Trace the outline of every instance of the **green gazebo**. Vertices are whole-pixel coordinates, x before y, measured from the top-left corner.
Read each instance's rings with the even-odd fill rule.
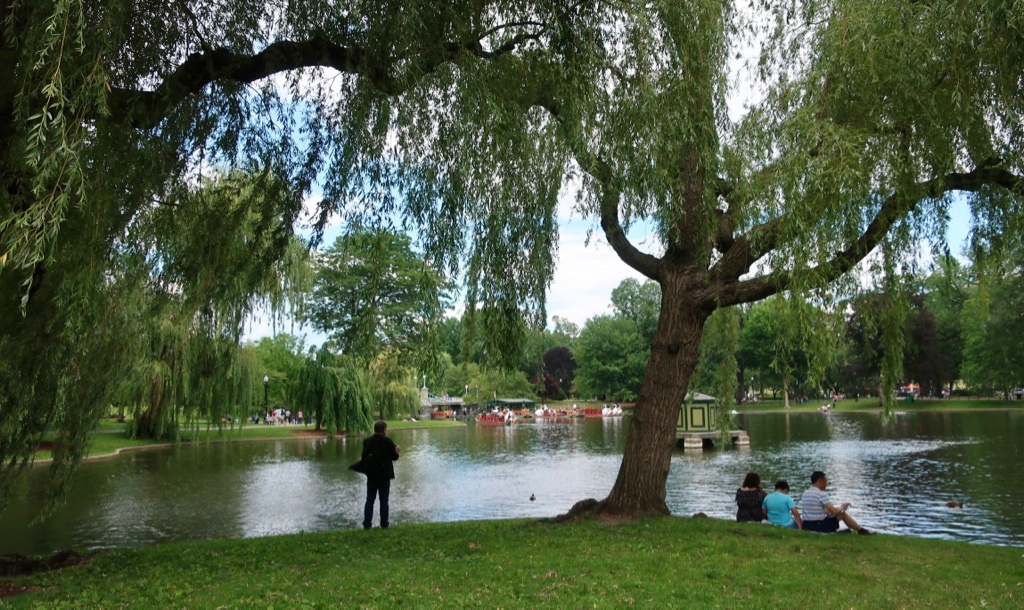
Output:
[[[677,422],[676,438],[681,440],[684,449],[702,450],[706,447],[710,448],[714,447],[714,440],[722,436],[722,432],[718,428],[719,406],[715,397],[700,393],[688,394],[681,406]],[[728,434],[734,446],[743,447],[749,447],[749,438],[745,430],[730,430]]]
[[[677,431],[692,432],[716,432],[719,408],[716,397],[700,393],[694,393],[687,396],[680,410],[677,426]]]

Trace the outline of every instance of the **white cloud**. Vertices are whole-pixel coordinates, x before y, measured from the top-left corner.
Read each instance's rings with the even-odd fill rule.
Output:
[[[588,223],[580,220],[561,222],[557,267],[548,294],[548,319],[557,315],[581,326],[589,319],[597,315],[610,313],[610,294],[625,278],[635,278],[644,282],[644,277],[621,261],[599,231],[595,232],[587,244]]]

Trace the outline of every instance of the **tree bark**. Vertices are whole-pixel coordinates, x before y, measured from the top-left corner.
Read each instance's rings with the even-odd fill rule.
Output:
[[[633,517],[670,514],[665,500],[668,473],[676,440],[676,425],[692,373],[697,365],[703,328],[713,309],[702,301],[702,282],[686,275],[666,273],[662,279],[662,301],[657,332],[652,340],[649,361],[630,425],[622,462],[616,481],[607,498],[598,503],[580,506],[581,512],[593,511],[600,514]]]

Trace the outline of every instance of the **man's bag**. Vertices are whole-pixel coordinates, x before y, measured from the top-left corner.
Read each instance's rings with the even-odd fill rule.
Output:
[[[358,473],[367,474],[366,464],[364,462],[362,458],[361,459],[350,465],[349,469]]]

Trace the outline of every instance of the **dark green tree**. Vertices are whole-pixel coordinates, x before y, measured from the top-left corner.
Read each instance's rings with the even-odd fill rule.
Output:
[[[1009,400],[1011,390],[1024,386],[1024,345],[1020,340],[1024,327],[1024,261],[1020,255],[1001,258],[988,256],[976,261],[975,269],[978,275],[978,284],[964,304],[962,321],[964,341],[963,351],[964,361],[962,369],[963,379],[969,387],[978,392],[996,390]]]
[[[759,387],[770,386],[782,390],[785,406],[790,407],[789,399],[794,392],[802,396],[817,395],[820,390],[834,390],[838,388],[827,387],[826,377],[839,360],[841,337],[838,316],[833,316],[802,299],[780,295],[757,304],[752,307],[741,332],[739,357],[745,366],[757,372]]]
[[[632,400],[636,397],[642,382],[646,357],[646,342],[633,321],[620,316],[603,315],[589,319],[581,331],[574,354],[578,367],[576,372],[575,385],[577,393],[581,398],[598,398],[604,400]]]
[[[938,368],[935,381],[935,391],[946,389],[951,393],[954,389],[954,384],[960,379],[964,356],[964,338],[963,323],[964,307],[973,289],[969,273],[970,269],[963,266],[952,256],[944,256],[939,259],[935,268],[925,281],[925,304],[934,316],[936,332]]]
[[[637,332],[648,342],[652,340],[656,333],[661,305],[661,291],[657,283],[652,281],[641,282],[632,278],[626,278],[611,293],[611,304],[617,315],[633,322],[636,326]]]
[[[353,357],[332,354],[327,347],[323,347],[308,357],[293,383],[296,410],[303,410],[305,416],[312,416],[316,423],[316,429],[325,429],[330,436],[340,432],[365,433],[371,430],[376,411],[375,398],[365,370]]]
[[[571,350],[563,345],[552,348],[545,352],[543,358],[546,377],[556,384],[557,392],[551,395],[563,398],[569,396],[573,388],[573,384],[578,366]]]
[[[367,361],[384,348],[399,352],[420,366],[431,362],[438,348],[436,333],[446,302],[447,284],[438,272],[413,250],[409,236],[391,231],[357,230],[339,237],[333,245],[317,257],[315,282],[306,310],[306,318],[313,328],[328,335],[331,348]]]

